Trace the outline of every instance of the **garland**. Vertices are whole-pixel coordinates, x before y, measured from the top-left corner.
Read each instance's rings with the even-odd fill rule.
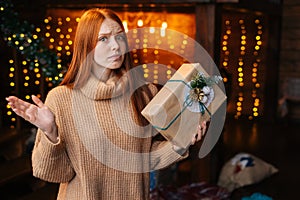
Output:
[[[51,82],[56,86],[61,80],[63,76],[59,76],[62,70],[61,66],[58,62],[58,57],[55,52],[51,51],[46,47],[43,44],[44,39],[39,37],[34,33],[35,29],[34,25],[29,24],[27,20],[20,22],[18,13],[14,11],[14,6],[10,0],[0,0],[0,29],[1,35],[6,42],[8,46],[15,48],[19,53],[23,55],[26,60],[29,64],[29,69],[32,70],[37,67],[40,68],[43,73],[47,78],[46,80]]]

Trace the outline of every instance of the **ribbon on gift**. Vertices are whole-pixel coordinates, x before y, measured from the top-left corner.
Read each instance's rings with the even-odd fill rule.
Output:
[[[183,108],[170,122],[167,126],[163,127],[161,127],[153,125],[154,128],[161,130],[167,130],[178,118],[186,109],[187,108],[192,105],[194,100],[193,101],[190,97],[190,95],[187,95],[183,104]],[[210,117],[211,115],[211,114],[207,107],[202,102],[198,101],[197,100],[199,107],[200,112],[203,116],[206,110],[207,111]],[[191,89],[193,88],[189,85],[189,84],[182,80],[177,80],[171,79],[173,80],[168,80],[168,82],[180,82],[184,84]]]

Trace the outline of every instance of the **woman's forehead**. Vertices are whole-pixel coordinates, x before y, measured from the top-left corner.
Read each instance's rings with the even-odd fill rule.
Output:
[[[121,26],[115,21],[109,18],[106,18],[102,23],[101,27],[100,28],[99,34],[115,34],[121,32],[122,30]]]

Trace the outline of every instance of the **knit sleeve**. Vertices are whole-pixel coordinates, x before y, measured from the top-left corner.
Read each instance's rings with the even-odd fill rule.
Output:
[[[150,162],[151,166],[150,166],[152,170],[156,170],[164,168],[169,166],[174,163],[184,159],[188,157],[189,153],[188,150],[186,150],[182,152],[178,152],[174,150],[173,145],[172,143],[164,139],[163,138],[163,137],[158,134],[153,139],[150,156]]]
[[[36,136],[35,145],[32,154],[32,160],[33,174],[34,176],[49,182],[61,183],[70,181],[74,177],[75,173],[70,161],[66,150],[65,145],[61,138],[60,131],[59,134],[59,141],[55,144],[51,142],[43,132],[39,129]],[[56,116],[59,114],[59,110],[58,105],[60,105],[59,101],[59,97],[54,90],[49,92],[46,99],[45,103],[54,114]],[[57,126],[59,131],[60,123],[55,116]]]
[[[49,182],[61,183],[70,181],[75,174],[65,150],[63,142],[59,138],[59,141],[55,144],[51,142],[41,130],[38,131],[32,155],[32,159],[33,175],[36,177]]]

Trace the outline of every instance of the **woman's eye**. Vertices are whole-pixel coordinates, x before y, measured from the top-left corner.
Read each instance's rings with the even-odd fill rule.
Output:
[[[102,42],[108,41],[106,40],[109,38],[106,37],[100,37],[98,40]]]
[[[118,34],[117,36],[116,34],[116,39],[120,41],[124,41],[125,40],[125,36],[122,34]]]

